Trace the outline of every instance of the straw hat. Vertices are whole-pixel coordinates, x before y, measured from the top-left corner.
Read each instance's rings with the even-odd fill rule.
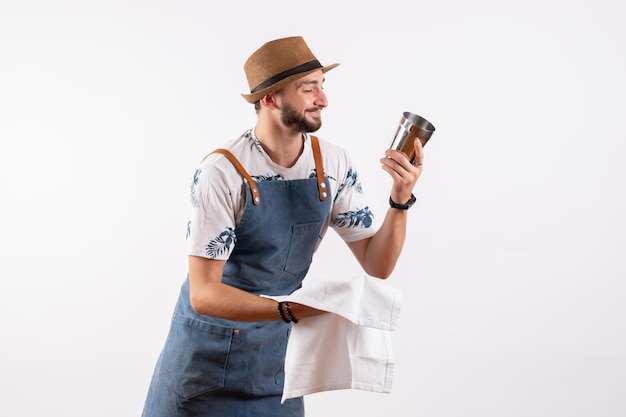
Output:
[[[320,70],[325,73],[339,65],[338,63],[323,67],[310,50],[301,36],[294,36],[275,40],[267,42],[253,53],[244,64],[244,68],[251,94],[242,94],[243,98],[249,102],[254,103],[270,93],[278,90],[290,82],[307,75],[315,71]]]

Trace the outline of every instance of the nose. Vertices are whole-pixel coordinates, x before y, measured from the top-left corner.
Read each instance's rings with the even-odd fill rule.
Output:
[[[320,89],[315,99],[314,104],[319,107],[323,108],[327,107],[328,103],[328,100],[326,95],[324,91]]]

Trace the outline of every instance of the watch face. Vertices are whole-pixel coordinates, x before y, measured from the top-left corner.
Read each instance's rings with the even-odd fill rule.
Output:
[[[410,199],[406,204],[407,208],[410,208],[416,201],[416,197],[412,194]]]

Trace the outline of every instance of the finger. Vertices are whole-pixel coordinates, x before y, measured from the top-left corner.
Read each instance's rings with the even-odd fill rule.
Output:
[[[415,138],[414,144],[415,156],[411,162],[414,166],[415,165],[419,166],[423,164],[424,159],[424,155],[423,146],[419,138]]]
[[[408,169],[409,166],[411,162],[408,157],[405,153],[401,151],[388,149],[385,153],[387,159],[390,159],[396,163],[400,165],[406,169]]]
[[[408,171],[412,170],[413,168],[408,158],[404,153],[397,151],[388,151],[385,157],[380,160],[383,166],[398,173],[398,174],[403,175]]]

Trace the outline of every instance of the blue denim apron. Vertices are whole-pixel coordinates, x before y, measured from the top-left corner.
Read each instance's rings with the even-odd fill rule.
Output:
[[[188,277],[182,286],[167,339],[156,366],[142,416],[147,417],[257,417],[304,416],[303,398],[294,398],[281,403],[284,379],[284,358],[291,325],[281,321],[259,322],[240,322],[198,314],[191,308],[189,298],[189,282]],[[324,177],[317,138],[311,137],[316,164],[317,177],[285,181],[263,181],[256,184],[234,157],[226,151],[218,150],[225,154],[248,181],[245,185],[247,198],[242,217],[236,229],[237,243],[223,271],[223,282],[257,295],[287,295],[299,288],[309,268],[322,226],[329,214],[330,206],[328,183]]]

